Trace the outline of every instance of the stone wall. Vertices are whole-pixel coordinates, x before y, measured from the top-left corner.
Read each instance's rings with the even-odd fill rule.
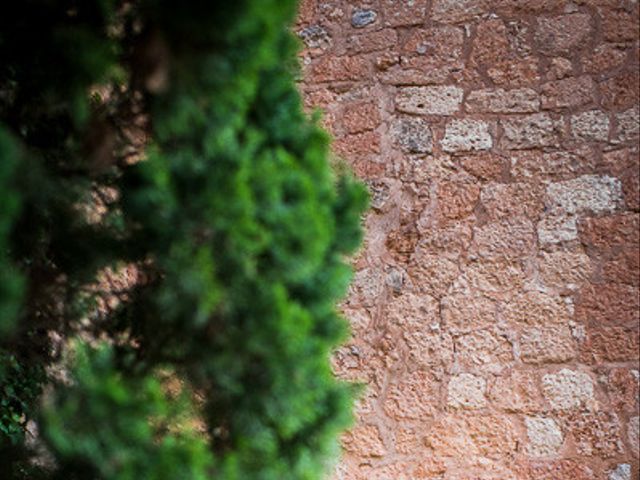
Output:
[[[357,275],[343,310],[352,323],[353,337],[335,356],[335,371],[343,378],[365,382],[367,389],[357,408],[357,425],[343,438],[345,452],[334,479],[560,480],[635,479],[638,474],[638,356],[639,209],[638,0],[309,0],[302,3],[296,31],[305,43],[303,89],[306,105],[324,110],[324,124],[335,137],[334,149],[370,187],[372,194],[365,247],[355,262]]]

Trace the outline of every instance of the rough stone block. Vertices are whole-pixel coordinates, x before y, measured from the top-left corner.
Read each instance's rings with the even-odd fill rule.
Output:
[[[608,480],[632,480],[631,465],[629,464],[618,464],[615,469],[610,471],[608,475]]]
[[[605,327],[588,327],[586,330],[586,339],[581,345],[581,359],[584,363],[593,364],[598,364],[604,362],[636,362],[640,355],[640,348],[637,327],[603,326]]]
[[[496,407],[506,412],[513,413],[518,413],[525,412],[532,413],[540,410],[542,403],[540,389],[537,380],[531,372],[525,372],[514,370],[507,375],[497,377],[490,389],[489,396],[492,404]]]
[[[640,137],[640,109],[636,106],[616,115],[616,130],[615,143],[637,142]]]
[[[480,198],[483,205],[489,218],[497,220],[519,217],[524,217],[532,219],[537,219],[543,209],[542,194],[542,189],[541,185],[521,182],[517,183],[492,183],[487,184],[483,189]]]
[[[359,425],[354,428],[343,435],[342,444],[346,450],[356,455],[364,457],[380,457],[385,455],[387,451],[385,447],[379,431],[377,427],[372,425]]]
[[[463,175],[458,176],[450,179],[452,180],[439,182],[437,191],[438,207],[441,216],[448,219],[458,219],[463,218],[472,213],[478,201],[480,192],[480,188],[474,177]]]
[[[380,123],[380,116],[378,108],[376,104],[368,102],[359,102],[357,103],[345,105],[344,112],[342,116],[342,122],[345,129],[349,134],[358,133],[377,128]]]
[[[576,341],[572,334],[571,329],[566,325],[553,325],[555,326],[536,327],[524,330],[520,339],[520,356],[523,362],[530,364],[564,363],[576,357],[577,353]]]
[[[473,253],[478,255],[482,258],[494,260],[499,259],[514,259],[524,258],[533,254],[535,243],[535,229],[533,223],[528,219],[521,217],[516,217],[512,218],[506,218],[498,222],[488,223],[474,230],[475,247],[471,249]]]
[[[571,180],[550,183],[547,188],[547,206],[555,211],[571,214],[581,213],[589,211],[595,213],[613,212],[620,204],[622,199],[622,188],[619,180],[610,176],[585,175]]]
[[[436,393],[439,387],[439,383],[428,373],[424,371],[417,371],[412,373],[407,373],[392,383],[389,387],[387,395],[384,401],[384,410],[391,418],[398,419],[412,419],[423,420],[427,417],[433,415],[435,408]]]
[[[375,22],[377,18],[377,13],[375,10],[367,9],[357,9],[352,13],[351,20],[351,25],[355,28],[363,28]]]
[[[486,73],[496,86],[503,87],[515,87],[536,86],[540,79],[538,68],[539,64],[538,59],[533,56],[529,56],[522,59],[503,59],[491,64],[487,68]]]
[[[595,84],[590,76],[584,76],[575,78],[568,78],[544,84],[541,89],[542,97],[542,109],[557,109],[569,107],[574,107],[592,103],[595,101]]]
[[[485,396],[486,388],[486,382],[482,377],[470,374],[465,373],[452,377],[449,382],[448,389],[447,404],[452,407],[457,408],[466,408],[470,409],[481,408],[486,405],[486,400]]]
[[[394,119],[390,129],[392,137],[401,150],[408,153],[431,153],[433,148],[432,141],[432,133],[428,122],[420,118],[406,117],[399,117]]]
[[[576,290],[585,282],[590,278],[592,271],[591,261],[587,255],[579,251],[568,251],[560,250],[553,252],[542,252],[539,258],[539,268],[540,278],[547,288],[551,288],[557,291],[570,290]]]
[[[520,293],[502,304],[499,309],[501,319],[506,321],[512,324],[514,329],[516,325],[541,326],[563,324],[567,324],[572,317],[573,311],[569,302],[561,296],[552,296],[546,293],[534,290]]]
[[[433,7],[432,14],[433,19],[440,22],[453,23],[461,22],[477,18],[481,14],[487,11],[490,4],[487,0],[435,0]]]
[[[527,454],[534,457],[544,457],[557,454],[562,445],[564,440],[562,432],[558,424],[552,418],[538,417],[525,417],[525,423],[528,441],[526,448]]]
[[[577,321],[597,325],[637,325],[640,320],[640,302],[636,286],[614,283],[600,284],[587,284],[581,290],[576,302],[575,311],[575,317]]]
[[[370,32],[348,37],[346,47],[349,52],[358,53],[366,53],[394,48],[397,44],[397,32],[392,29],[385,29],[383,30]]]
[[[591,33],[592,29],[590,16],[582,13],[574,13],[550,18],[538,17],[538,26],[535,37],[541,52],[549,55],[566,54],[570,54],[584,45],[585,41]]]
[[[627,437],[628,438],[632,453],[636,458],[640,455],[640,416],[635,416],[630,419],[628,424]]]
[[[450,115],[458,111],[463,97],[463,90],[454,86],[436,86],[432,87],[408,87],[400,88],[396,96],[396,110],[406,113],[429,115]]]
[[[399,2],[396,0],[382,0],[380,3],[382,7],[385,24],[394,27],[400,26],[419,25],[424,23],[427,17],[427,12],[428,0],[415,0]]]
[[[600,84],[600,90],[602,99],[602,103],[606,108],[614,110],[620,110],[637,105],[640,94],[637,87],[640,83],[640,78],[637,71],[627,71],[605,81]]]
[[[559,214],[561,215],[550,215],[543,218],[538,224],[537,231],[540,244],[555,244],[578,239],[578,228],[575,216]]]
[[[578,454],[586,456],[595,456],[604,459],[615,457],[623,452],[623,446],[621,436],[621,429],[620,420],[614,412],[599,411],[593,412],[573,412],[567,415],[563,422],[564,427],[572,433],[576,448]]]
[[[591,408],[595,405],[593,381],[588,374],[564,368],[557,373],[547,374],[542,377],[542,387],[544,395],[553,409],[558,410],[567,410],[583,408],[584,407]]]
[[[607,114],[598,110],[592,110],[572,115],[571,120],[571,131],[573,136],[579,139],[604,142],[608,140],[610,122]]]
[[[540,107],[540,100],[536,91],[527,88],[509,90],[497,89],[485,89],[472,91],[468,96],[465,103],[467,112],[478,113],[522,113],[537,112]]]
[[[468,371],[498,373],[505,369],[513,360],[513,351],[511,343],[506,339],[491,330],[479,330],[462,335],[455,339],[455,362],[460,368]]]
[[[441,300],[442,318],[445,327],[454,332],[465,332],[493,326],[496,321],[496,302],[489,298],[480,295],[472,297],[468,294],[458,293],[445,297]]]
[[[588,73],[597,74],[605,72],[616,68],[623,64],[627,57],[624,45],[606,43],[597,47],[588,55],[582,60],[583,70]]]
[[[453,120],[446,124],[444,137],[441,142],[443,150],[447,152],[460,152],[476,150],[489,150],[493,145],[493,141],[489,129],[489,124],[483,121],[467,119],[461,120]]]
[[[526,116],[501,120],[501,124],[504,130],[501,143],[503,148],[516,150],[521,149],[537,148],[549,146],[557,145],[562,131],[562,122],[554,119],[547,114],[541,113],[537,113]]]
[[[341,57],[325,56],[319,58],[311,67],[311,75],[316,82],[347,81],[351,81],[366,78],[369,74],[369,66],[368,62],[365,58],[357,56],[347,56]]]

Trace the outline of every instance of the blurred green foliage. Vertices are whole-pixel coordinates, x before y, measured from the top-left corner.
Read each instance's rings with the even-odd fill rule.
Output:
[[[304,114],[296,87],[296,44],[288,29],[296,10],[294,0],[237,0],[233,2],[69,0],[26,0],[0,17],[0,310],[1,352],[0,461],[7,466],[7,478],[88,479],[319,479],[337,453],[337,435],[349,422],[353,388],[334,379],[329,364],[330,351],[346,336],[346,325],[334,306],[348,286],[351,272],[344,260],[361,241],[360,217],[366,205],[366,191],[345,172],[334,173],[328,163],[328,136]],[[136,267],[138,281],[115,293],[99,273],[125,265]],[[37,419],[48,462],[24,439],[23,428],[28,419]],[[183,386],[178,396],[166,393],[160,374],[167,371]],[[127,128],[143,124],[144,146],[135,143]],[[144,148],[144,161],[128,162],[126,152]]]

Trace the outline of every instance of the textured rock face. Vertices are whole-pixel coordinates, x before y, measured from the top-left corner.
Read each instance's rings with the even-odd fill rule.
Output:
[[[304,43],[302,91],[306,107],[323,109],[323,124],[334,137],[334,149],[370,187],[373,207],[365,220],[367,242],[354,262],[355,278],[342,309],[352,325],[352,338],[333,356],[336,375],[367,384],[357,405],[355,427],[343,437],[343,454],[331,480],[625,480],[638,478],[639,440],[640,179],[638,82],[639,2],[630,0],[303,0],[295,31]]]

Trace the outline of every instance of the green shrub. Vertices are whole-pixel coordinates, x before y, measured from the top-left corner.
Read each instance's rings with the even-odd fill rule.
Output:
[[[296,11],[293,0],[244,0],[213,2],[144,0],[119,4],[105,0],[49,2],[29,1],[0,19],[0,188],[8,213],[0,222],[0,265],[17,272],[0,292],[4,357],[18,359],[32,384],[17,394],[29,406],[45,384],[44,409],[23,408],[13,413],[2,403],[0,420],[9,415],[12,430],[36,418],[52,461],[37,471],[43,478],[98,479],[319,479],[337,450],[336,436],[349,423],[352,388],[333,379],[328,355],[347,332],[334,304],[346,291],[351,272],[344,260],[361,242],[360,217],[367,203],[364,188],[347,175],[335,176],[328,164],[328,136],[303,113],[296,86],[296,44],[287,28]],[[1,431],[0,450],[14,478],[22,478],[35,454],[20,437]],[[125,265],[136,272],[137,280],[117,289],[104,281],[105,267],[116,271]],[[187,392],[173,398],[164,391],[159,374],[169,370]],[[36,376],[35,369],[61,373],[67,382]],[[145,141],[133,140],[128,128],[140,125]],[[205,426],[199,433],[188,426],[195,421]],[[145,160],[130,162],[131,150]]]

